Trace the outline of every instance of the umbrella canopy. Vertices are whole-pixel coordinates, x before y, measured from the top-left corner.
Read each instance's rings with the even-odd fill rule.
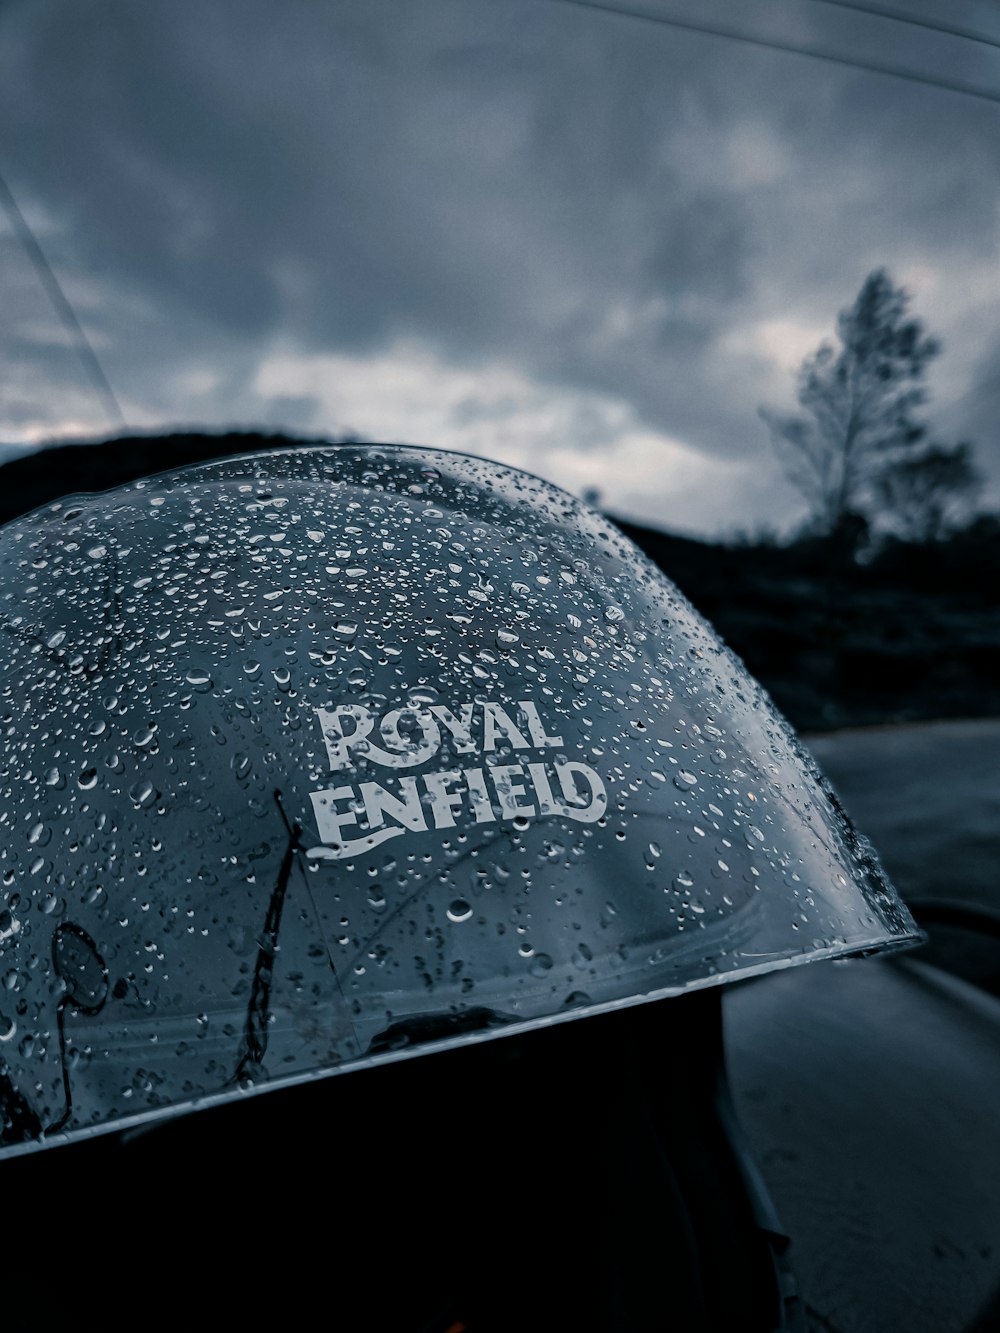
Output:
[[[919,939],[913,922],[810,758],[745,669],[671,584],[604,518],[544,481],[478,458],[403,446],[337,445],[232,458],[48,506],[0,531],[1,714],[0,1147],[11,1153],[274,1086],[750,976],[802,962],[884,949]]]

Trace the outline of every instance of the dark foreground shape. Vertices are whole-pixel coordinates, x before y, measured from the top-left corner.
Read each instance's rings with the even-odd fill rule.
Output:
[[[770,1330],[781,1302],[768,1238],[759,1227],[717,1111],[720,991],[709,992],[404,1062],[170,1121],[150,1129],[9,1160],[0,1169],[4,1199],[17,1199],[17,1266],[4,1286],[5,1331],[85,1325],[97,1328],[170,1326],[304,1328],[320,1309],[333,1327],[396,1333],[477,1333],[690,1330],[694,1333]]]
[[[154,1128],[9,1160],[0,1169],[16,1261],[4,1286],[4,1329],[12,1332],[73,1325],[155,1327],[200,1321],[219,1328],[250,1318],[256,1328],[304,1327],[318,1306],[343,1328],[425,1333],[556,1330],[682,1333],[768,1329],[781,1301],[770,1238],[762,1231],[719,1118],[717,1053],[720,992],[710,991],[573,1024],[450,1051],[176,1119]],[[1000,1004],[920,962],[869,962],[797,969],[725,990],[726,1035],[734,1100],[792,1243],[788,1252],[811,1333],[987,1333],[998,1326],[1000,1206]]]

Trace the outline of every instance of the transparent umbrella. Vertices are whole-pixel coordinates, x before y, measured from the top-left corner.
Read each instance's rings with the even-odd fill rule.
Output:
[[[478,458],[400,446],[340,445],[233,458],[43,508],[0,532],[0,627],[3,631],[0,847],[6,928],[0,941],[6,1023],[0,1034],[1,1146],[12,1153],[276,1086],[731,981],[799,963],[902,946],[920,937],[866,842],[854,831],[810,758],[747,672],[671,584],[603,517],[539,479]]]

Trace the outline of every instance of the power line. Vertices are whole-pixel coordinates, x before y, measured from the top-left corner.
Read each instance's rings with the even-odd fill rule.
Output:
[[[994,91],[962,82],[938,78],[902,66],[838,55],[813,46],[757,37],[724,25],[663,15],[606,0],[552,0],[553,3],[570,4],[578,7],[732,40],[782,53],[799,55],[867,72],[893,77],[998,104],[1000,100],[1000,91]]]
[[[127,429],[127,425],[119,404],[88,338],[32,230],[20,210],[8,184],[0,172],[0,200],[18,239],[34,268],[56,312],[75,347],[84,370],[100,400],[104,411],[116,428]]]
[[[858,0],[814,0],[817,2],[899,22],[931,31],[971,41],[1000,49],[1000,39],[966,27],[928,19],[892,7],[869,3]]]

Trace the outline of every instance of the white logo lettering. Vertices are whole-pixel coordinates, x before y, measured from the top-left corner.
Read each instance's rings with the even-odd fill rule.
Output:
[[[412,832],[451,828],[470,818],[477,824],[558,816],[592,824],[604,816],[609,802],[602,778],[590,765],[558,753],[546,761],[484,762],[481,766],[361,781],[355,786],[343,784],[310,794],[321,845],[307,851],[312,859],[341,859],[368,851],[388,840]],[[393,709],[380,718],[363,705],[347,704],[316,711],[331,771],[356,770],[366,762],[394,770],[413,769],[425,763],[440,751],[444,731],[454,752],[464,754],[561,749],[563,736],[548,733],[535,703],[526,699],[511,710],[491,701]]]

